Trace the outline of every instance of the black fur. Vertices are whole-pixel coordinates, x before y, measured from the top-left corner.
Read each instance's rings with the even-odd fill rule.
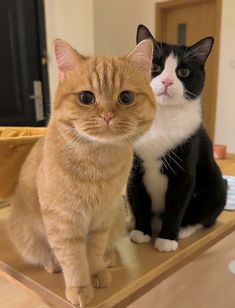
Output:
[[[217,217],[222,211],[226,203],[226,196],[227,186],[214,159],[212,142],[203,127],[199,127],[197,131],[187,140],[173,149],[174,152],[167,153],[161,158],[164,163],[161,172],[168,176],[168,187],[165,198],[165,210],[162,216],[163,222],[159,237],[173,240],[177,240],[179,231],[181,226],[193,225],[200,223],[206,227],[210,227],[215,224]],[[196,55],[198,52],[188,61],[184,61],[185,50],[191,49],[184,46],[170,45],[163,43],[157,43],[145,26],[139,26],[137,34],[137,42],[149,37],[153,39],[155,43],[155,49],[153,61],[153,73],[152,77],[155,77],[154,67],[160,64],[164,68],[164,59],[173,51],[181,60],[180,67],[188,66],[191,70],[190,77],[183,81],[186,89],[194,94],[185,93],[185,97],[189,100],[200,94],[203,88],[205,78],[204,67],[205,62],[210,52],[213,42],[213,38],[207,38],[194,45],[200,48],[200,44],[206,40],[210,40],[212,45],[206,44],[207,52]],[[136,224],[135,229],[141,231],[145,234],[152,235],[151,222],[151,199],[143,183],[144,168],[141,159],[135,155],[132,171],[128,184],[127,195],[135,218]],[[166,168],[170,165],[173,168]]]

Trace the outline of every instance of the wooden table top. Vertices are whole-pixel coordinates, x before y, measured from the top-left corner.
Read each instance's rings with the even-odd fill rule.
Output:
[[[99,289],[95,291],[95,297],[93,301],[89,306],[98,308],[111,307],[124,307],[149,290],[154,286],[220,240],[230,233],[235,229],[235,212],[224,211],[220,217],[217,224],[213,228],[209,229],[200,230],[189,238],[180,241],[179,249],[175,252],[165,253],[160,253],[153,248],[153,243],[139,245],[131,242],[127,236],[119,240],[117,244],[117,248],[119,253],[119,263],[117,267],[112,270],[113,278],[112,285],[106,289]],[[44,301],[54,307],[72,307],[72,305],[66,301],[64,293],[64,284],[62,274],[49,274],[40,268],[35,268],[24,263],[17,254],[9,242],[3,227],[3,218],[0,222],[0,270],[6,273],[23,284],[31,290],[35,291]],[[234,157],[230,156],[225,161],[217,161],[225,175],[235,175],[235,161]]]
[[[36,293],[31,291],[23,285],[18,282],[18,281],[7,274],[1,271],[0,272],[0,307],[5,308],[31,308],[29,307],[38,308],[48,308],[48,305],[44,303],[43,302]]]
[[[235,276],[229,269],[229,264],[235,261],[235,232],[233,232],[230,234],[196,258],[171,275],[163,281],[158,284],[145,294],[129,305],[128,308],[200,308],[235,308]]]

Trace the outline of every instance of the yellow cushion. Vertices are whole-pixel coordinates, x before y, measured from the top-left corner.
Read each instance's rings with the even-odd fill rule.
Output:
[[[20,170],[24,161],[35,142],[42,136],[45,135],[46,129],[44,128],[20,127],[0,127],[0,200],[4,200],[9,198],[13,193],[17,183],[19,175]]]

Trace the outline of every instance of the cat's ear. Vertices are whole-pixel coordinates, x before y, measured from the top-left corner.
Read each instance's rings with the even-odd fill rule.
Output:
[[[151,33],[145,25],[140,24],[137,29],[136,42],[138,44],[142,41],[146,39],[153,39],[154,41],[154,38]]]
[[[213,37],[206,37],[190,47],[188,54],[190,54],[190,57],[192,57],[196,58],[200,65],[205,65],[207,59],[212,49],[214,42],[214,41]]]
[[[129,59],[137,65],[145,78],[149,81],[151,76],[151,72],[153,53],[153,41],[149,39],[140,42],[135,48],[127,57]]]
[[[62,80],[64,79],[67,72],[72,70],[78,68],[84,60],[84,58],[72,47],[65,41],[60,39],[56,39],[54,42],[55,49],[55,53],[59,79]]]

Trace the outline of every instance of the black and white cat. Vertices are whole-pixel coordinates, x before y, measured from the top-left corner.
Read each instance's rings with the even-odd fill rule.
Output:
[[[215,224],[217,218],[225,206],[226,200],[226,184],[217,165],[214,160],[212,144],[202,124],[201,100],[200,95],[204,86],[205,76],[204,66],[213,45],[213,37],[207,37],[190,47],[158,43],[145,26],[139,25],[137,32],[137,43],[150,37],[154,42],[154,50],[151,86],[157,98],[158,106],[156,118],[151,128],[134,146],[135,158],[131,175],[129,179],[127,194],[135,220],[135,229],[131,231],[130,236],[133,241],[139,243],[145,243],[150,241],[153,231],[159,227],[160,232],[155,241],[155,248],[161,251],[172,251],[178,248],[178,238],[184,238],[189,236],[201,227],[209,227]]]

